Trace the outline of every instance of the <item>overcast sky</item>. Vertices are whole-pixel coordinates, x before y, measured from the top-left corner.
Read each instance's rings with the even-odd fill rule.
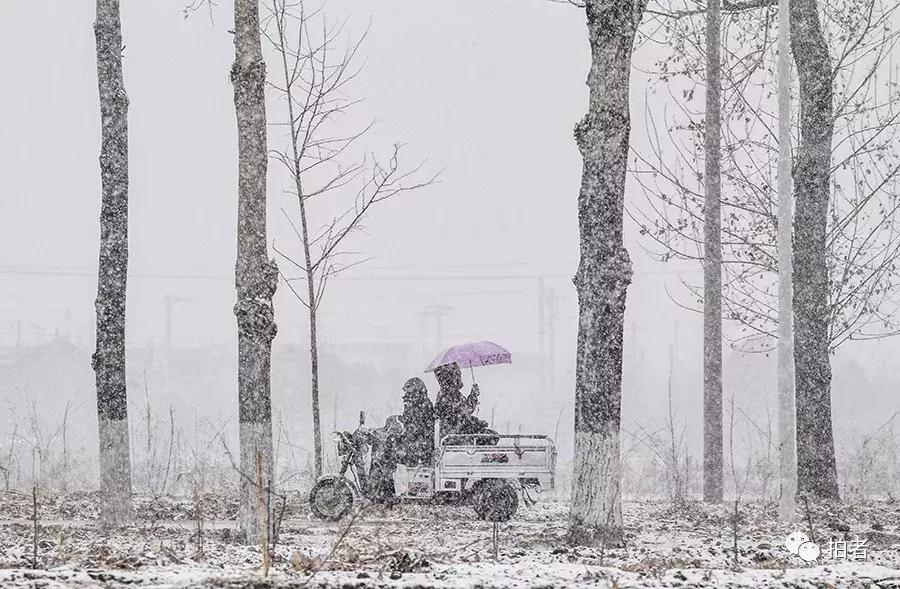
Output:
[[[535,331],[537,279],[500,282],[360,281],[349,278],[427,276],[546,275],[565,298],[565,314],[574,311],[570,278],[577,264],[577,195],[581,162],[570,132],[584,109],[587,54],[581,11],[539,0],[457,2],[441,6],[412,2],[383,1],[363,4],[336,0],[328,5],[329,19],[349,18],[347,32],[354,37],[369,29],[362,52],[366,65],[349,93],[363,99],[347,122],[347,128],[377,118],[376,128],[360,143],[369,151],[383,155],[399,140],[410,167],[425,159],[428,172],[442,170],[440,183],[378,209],[348,247],[373,260],[334,285],[325,313],[352,330],[345,335],[363,339],[375,337],[371,327],[382,323],[397,334],[415,333],[420,307],[441,302],[455,307],[446,320],[448,333],[495,332],[526,325],[522,332]],[[129,337],[133,342],[162,337],[160,321],[166,294],[185,298],[175,334],[181,340],[231,337],[236,200],[236,145],[229,69],[233,54],[230,3],[219,3],[212,24],[204,11],[184,19],[182,1],[123,2],[124,72],[130,103],[130,240]],[[99,205],[98,114],[91,2],[54,2],[52,10],[29,3],[5,3],[0,33],[0,74],[7,84],[0,100],[0,196],[5,228],[0,233],[0,266],[31,271],[83,271],[87,277],[6,276],[0,295],[0,322],[25,319],[48,327],[70,320],[89,330],[95,284]],[[271,238],[284,250],[295,246],[279,209],[296,205],[284,192],[284,177],[272,166],[269,188]],[[300,338],[301,313],[282,287],[278,311],[283,337]],[[148,278],[181,274],[223,277],[219,281]],[[321,204],[310,213],[323,224],[336,209]],[[272,127],[269,144],[275,148],[284,138]],[[473,298],[471,290],[496,293]],[[437,293],[417,301],[419,291]],[[281,114],[270,104],[270,120]],[[640,285],[631,295],[641,300]]]
[[[572,367],[577,308],[571,279],[579,260],[576,205],[582,163],[571,130],[586,108],[585,77],[589,60],[582,10],[544,0],[458,0],[449,4],[404,0],[332,0],[326,9],[332,21],[348,18],[348,34],[369,33],[361,51],[366,65],[348,93],[362,100],[346,123],[348,130],[375,118],[379,123],[360,143],[366,150],[385,155],[398,140],[410,167],[426,159],[425,170],[442,171],[439,183],[375,210],[347,248],[373,259],[334,282],[323,306],[321,329],[326,345],[352,341],[420,342],[437,348],[435,321],[420,314],[430,305],[453,307],[443,324],[443,344],[472,339],[492,338],[516,352],[537,352],[539,276],[557,298],[556,332],[561,372]],[[233,56],[231,3],[220,0],[211,21],[205,11],[184,18],[184,0],[123,1],[124,75],[130,102],[130,258],[128,340],[134,345],[164,338],[165,296],[175,297],[173,335],[176,344],[235,342],[233,273],[236,217],[236,137],[229,69]],[[22,321],[27,343],[60,330],[90,346],[97,262],[99,194],[99,121],[93,29],[93,3],[57,0],[43,3],[4,1],[0,26],[0,214],[0,344],[10,346]],[[683,389],[693,402],[698,401],[701,317],[678,308],[665,291],[680,293],[677,271],[698,278],[699,266],[657,264],[640,250],[630,227],[628,241],[637,274],[628,299],[627,348],[644,351],[641,375],[666,376],[670,346],[678,348],[679,370],[690,376]],[[270,241],[299,253],[280,211],[294,206],[273,163],[269,179]],[[303,309],[282,285],[275,301],[280,341],[302,341],[306,334]],[[325,223],[345,200],[312,207],[313,224]],[[659,47],[650,45],[640,50],[637,62],[645,66],[658,58]],[[634,142],[645,135],[641,106],[634,106]],[[644,95],[646,79],[635,73],[633,96],[637,105]],[[270,127],[270,147],[283,143],[280,130]],[[643,395],[641,403],[655,404],[664,391]],[[279,103],[270,102],[269,118],[279,117]]]

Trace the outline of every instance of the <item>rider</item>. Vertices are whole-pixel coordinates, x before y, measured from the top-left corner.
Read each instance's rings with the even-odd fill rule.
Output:
[[[424,382],[419,377],[413,377],[406,381],[403,387],[403,393],[404,409],[400,419],[404,427],[404,431],[401,441],[400,462],[406,466],[411,467],[431,464],[434,451],[434,440],[435,418],[433,405],[427,394],[427,389]]]
[[[487,423],[475,417],[474,413],[478,404],[479,389],[477,384],[473,385],[470,394],[463,398],[462,392],[463,384],[459,364],[453,363],[434,368],[434,374],[440,388],[435,404],[435,412],[440,421],[440,439],[448,435],[464,433],[468,434],[483,433],[487,432]]]

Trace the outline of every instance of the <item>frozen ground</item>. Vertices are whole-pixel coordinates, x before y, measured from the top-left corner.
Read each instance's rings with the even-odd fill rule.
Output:
[[[97,507],[93,494],[77,494],[41,499],[38,548],[40,569],[32,571],[33,535],[31,496],[14,493],[0,494],[0,587],[371,587],[669,587],[900,588],[900,504],[878,502],[813,509],[794,525],[775,524],[775,504],[755,500],[741,505],[738,529],[738,564],[734,564],[732,506],[708,507],[694,501],[677,505],[665,500],[630,500],[625,503],[627,541],[624,549],[569,549],[564,543],[566,504],[553,500],[520,510],[512,521],[500,527],[499,558],[493,561],[491,525],[475,520],[469,507],[405,505],[390,509],[368,508],[353,523],[324,524],[309,517],[300,494],[292,496],[269,578],[260,576],[260,548],[240,546],[232,540],[235,503],[224,496],[206,496],[203,505],[202,553],[191,498],[136,499],[137,523],[111,537],[101,532],[94,522]],[[791,530],[810,531],[806,520],[825,552],[816,564],[808,564],[787,552],[781,543]],[[865,561],[832,559],[827,548],[828,538],[866,540]]]

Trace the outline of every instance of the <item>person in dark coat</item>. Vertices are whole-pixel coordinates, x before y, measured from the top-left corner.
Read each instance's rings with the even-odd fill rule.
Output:
[[[404,432],[401,443],[401,449],[400,462],[408,467],[414,467],[422,465],[429,465],[433,462],[435,421],[434,408],[427,394],[427,389],[424,382],[420,378],[414,377],[406,381],[403,387],[403,393],[404,409],[400,419],[404,427]]]
[[[481,422],[473,415],[477,407],[479,391],[477,385],[473,385],[472,389],[468,396],[463,396],[462,391],[463,385],[460,368],[457,362],[443,366],[439,366],[434,369],[434,375],[440,387],[434,407],[435,413],[440,422],[440,439],[448,435],[463,433],[477,433],[474,421]]]

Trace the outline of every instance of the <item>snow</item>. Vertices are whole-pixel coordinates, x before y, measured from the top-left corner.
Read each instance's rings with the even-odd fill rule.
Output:
[[[436,566],[427,573],[409,573],[393,580],[389,573],[324,572],[316,575],[308,584],[304,576],[275,573],[264,579],[259,573],[226,573],[211,567],[195,567],[187,569],[150,568],[142,572],[72,571],[61,570],[43,571],[0,571],[0,582],[7,584],[40,584],[44,587],[87,587],[136,585],[155,589],[189,587],[201,584],[212,587],[245,587],[252,582],[255,587],[303,586],[314,587],[360,587],[379,586],[417,588],[425,587],[444,588],[456,587],[509,588],[542,587],[618,587],[622,589],[629,587],[778,587],[791,588],[838,587],[847,589],[867,587],[882,579],[881,587],[891,587],[888,582],[892,576],[900,583],[896,570],[874,565],[827,567],[817,567],[801,571],[742,571],[674,570],[655,576],[620,571],[609,567],[594,567],[571,564],[549,565],[514,565],[482,563],[463,566]]]
[[[492,525],[476,520],[470,506],[403,505],[392,508],[366,507],[353,524],[317,522],[306,510],[303,493],[295,492],[291,498],[269,577],[261,577],[259,546],[242,546],[234,542],[236,498],[210,495],[204,499],[204,511],[213,519],[203,523],[203,553],[199,551],[190,498],[135,497],[136,522],[113,535],[105,535],[90,518],[97,512],[96,495],[84,494],[41,499],[38,571],[30,569],[33,545],[30,497],[17,493],[0,494],[0,587],[246,587],[370,587],[791,587],[889,587],[893,577],[900,588],[900,507],[887,501],[812,507],[808,516],[818,542],[827,546],[827,538],[867,538],[868,558],[862,562],[831,559],[827,552],[813,565],[789,554],[782,544],[789,532],[810,530],[806,514],[798,511],[794,524],[778,524],[776,502],[755,500],[740,505],[737,569],[733,562],[732,505],[709,506],[693,501],[676,504],[666,500],[624,500],[625,548],[570,548],[563,543],[569,505],[564,501],[548,500],[520,510],[510,522],[500,525],[498,560],[493,561]]]

